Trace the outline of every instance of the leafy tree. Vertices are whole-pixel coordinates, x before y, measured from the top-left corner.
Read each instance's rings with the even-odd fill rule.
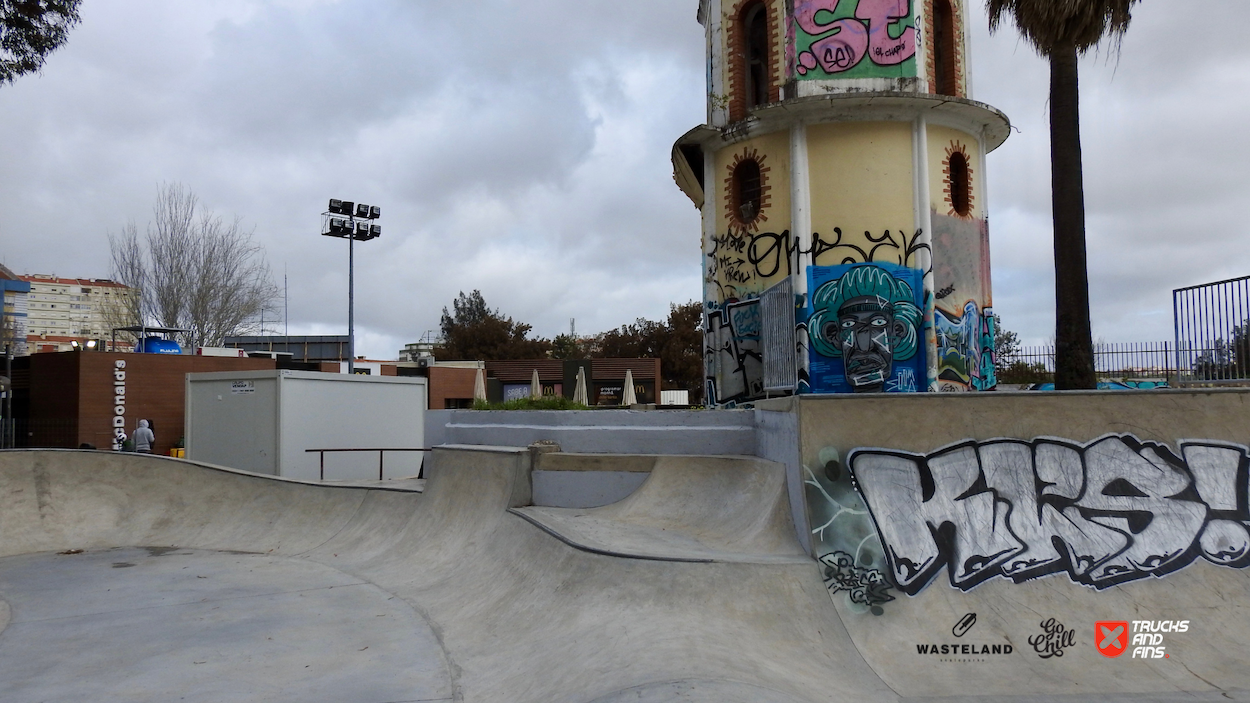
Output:
[[[40,70],[49,54],[64,44],[72,27],[80,22],[79,7],[81,0],[0,0],[0,84],[11,83],[19,76]]]
[[[1056,303],[1056,364],[1055,381],[1057,389],[1096,388],[1089,306],[1082,163],[1079,124],[1078,56],[1097,45],[1106,36],[1118,42],[1129,27],[1131,7],[1140,0],[986,0],[991,32],[997,29],[1006,17],[1010,17],[1027,42],[1050,61],[1050,112]]]
[[[1000,316],[994,313],[995,333],[994,346],[996,359],[1003,361],[1018,354],[1020,350],[1020,345],[1017,333],[1008,330],[1003,327]]]
[[[138,322],[187,330],[177,336],[184,347],[219,346],[225,337],[259,331],[258,321],[265,311],[273,309],[280,292],[273,280],[263,249],[252,241],[251,232],[243,230],[239,217],[227,222],[200,206],[197,196],[178,183],[162,185],[145,236],[140,236],[134,222],[127,224],[119,235],[109,235],[114,280],[134,289],[137,294],[118,298],[116,307],[105,311],[106,322],[115,327]]]
[[[552,345],[551,358],[558,359],[580,359],[587,358],[590,354],[592,345],[569,334],[560,334],[551,340]]]
[[[553,344],[547,339],[528,339],[531,325],[517,322],[488,307],[480,291],[475,290],[468,296],[461,291],[453,302],[452,311],[443,308],[440,325],[443,343],[433,351],[436,358],[474,360],[537,359],[547,357]]]

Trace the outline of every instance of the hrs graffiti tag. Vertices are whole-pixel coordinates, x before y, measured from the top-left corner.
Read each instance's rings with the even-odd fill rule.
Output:
[[[1018,583],[1065,571],[1071,581],[1100,589],[1141,578],[1170,574],[1201,557],[1216,565],[1237,568],[1250,567],[1250,511],[1246,492],[1250,452],[1245,446],[1209,441],[1181,441],[1178,455],[1160,443],[1144,442],[1131,435],[1108,435],[1084,445],[1055,439],[970,441],[923,455],[877,449],[852,451],[848,461],[881,537],[894,581],[902,592],[915,596],[945,568],[952,586],[966,591],[993,577],[1007,577]]]

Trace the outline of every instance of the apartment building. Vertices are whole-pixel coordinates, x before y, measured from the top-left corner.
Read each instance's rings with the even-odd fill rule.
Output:
[[[54,275],[34,274],[18,277],[30,286],[26,306],[26,336],[28,352],[68,351],[74,348],[73,343],[83,344],[89,340],[108,340],[111,336],[112,320],[119,318],[115,310],[124,310],[133,291],[127,286],[105,279],[60,278]]]
[[[2,295],[2,311],[0,319],[0,352],[3,352],[3,345],[9,345],[14,355],[23,356],[28,353],[26,341],[27,333],[27,301],[30,285],[4,266],[0,264],[0,295]]]

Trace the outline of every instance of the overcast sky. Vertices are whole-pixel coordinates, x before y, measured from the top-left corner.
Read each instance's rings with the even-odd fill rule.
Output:
[[[580,334],[602,331],[700,297],[699,214],[672,182],[669,152],[676,137],[705,120],[704,50],[696,0],[493,0],[251,1],[85,0],[82,23],[43,71],[0,88],[0,208],[0,261],[17,272],[101,278],[109,275],[108,235],[132,220],[143,230],[161,182],[182,182],[219,214],[240,216],[264,247],[277,279],[289,275],[290,334],[342,334],[346,329],[347,243],[318,235],[325,204],[332,196],[382,206],[383,237],[356,247],[357,353],[384,359],[438,325],[439,313],[461,291],[481,290],[488,304],[550,336],[567,331],[572,317]],[[1245,127],[1250,94],[1250,48],[1227,23],[1243,11],[1244,0],[1189,0],[1180,14],[1175,3],[1142,3],[1118,55],[1104,51],[1082,62],[1082,118],[1094,335],[1106,341],[1165,340],[1172,336],[1170,291],[1176,287],[1250,274],[1250,248],[1242,214],[1250,208],[1250,133]],[[973,0],[973,97],[1005,111],[1017,129],[988,162],[995,309],[1027,343],[1044,343],[1054,334],[1047,112],[1047,66],[1009,27],[990,37],[980,1]]]

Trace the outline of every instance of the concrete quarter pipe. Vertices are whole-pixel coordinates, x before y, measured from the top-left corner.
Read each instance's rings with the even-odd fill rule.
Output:
[[[1247,700],[1240,642],[1244,642],[1246,593],[1241,572],[1197,564],[1159,584],[1121,584],[1098,593],[1054,578],[1019,584],[989,582],[967,591],[937,583],[914,597],[895,592],[878,613],[826,585],[831,565],[802,556],[790,527],[783,472],[772,463],[743,457],[670,459],[659,463],[635,494],[615,505],[583,510],[531,507],[528,471],[531,455],[521,448],[447,447],[433,451],[425,492],[306,484],[152,456],[58,450],[0,452],[0,700],[7,701],[463,701],[580,703],[896,701],[904,700],[1137,701]],[[1094,620],[1165,620],[1139,608],[1170,599],[1186,604],[1185,615],[1210,648],[1235,647],[1213,659],[1177,658],[1121,667],[1095,650]],[[1056,656],[1041,658],[1027,642],[1048,618],[1060,626]],[[998,653],[917,655],[917,645],[998,647]],[[1194,641],[1168,631],[1172,648]]]

